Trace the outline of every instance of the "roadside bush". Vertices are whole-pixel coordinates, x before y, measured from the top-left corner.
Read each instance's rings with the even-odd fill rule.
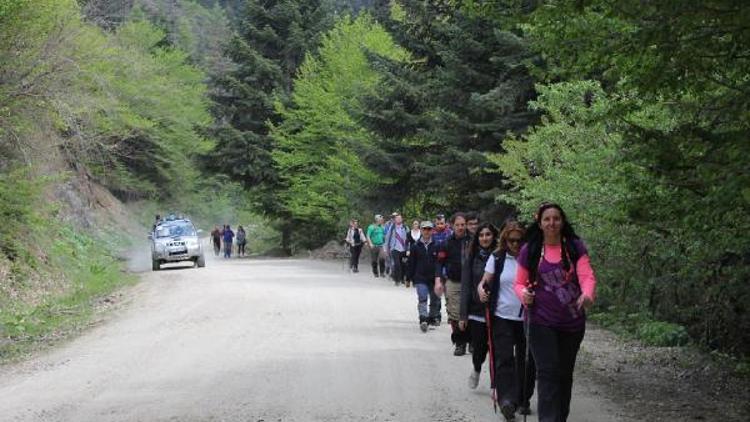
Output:
[[[5,174],[0,173],[0,222],[0,250],[11,262],[22,260],[30,264],[32,257],[24,247],[23,236],[28,233],[28,227],[32,225],[34,218],[34,203],[31,199],[37,196],[39,189],[39,184],[31,180],[28,176],[28,171],[21,169]]]
[[[659,321],[650,321],[642,324],[637,331],[637,335],[640,340],[649,345],[665,347],[674,346],[681,346],[687,344],[689,340],[689,336],[687,330],[682,325]]]

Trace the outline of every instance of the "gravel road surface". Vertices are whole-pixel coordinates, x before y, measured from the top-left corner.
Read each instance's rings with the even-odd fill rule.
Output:
[[[129,302],[79,338],[23,363],[0,368],[0,421],[284,421],[415,421],[445,422],[502,420],[493,413],[485,368],[477,391],[466,387],[471,367],[471,356],[454,357],[446,325],[422,334],[417,325],[416,292],[373,277],[366,273],[348,274],[341,264],[302,260],[215,260],[209,260],[206,269],[174,268],[144,274],[141,284],[129,290]],[[589,380],[577,378],[570,421],[626,421],[617,405],[597,393],[598,389]]]

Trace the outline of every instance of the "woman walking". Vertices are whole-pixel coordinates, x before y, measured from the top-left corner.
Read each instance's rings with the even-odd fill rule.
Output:
[[[468,328],[472,345],[472,354],[473,370],[469,378],[469,387],[475,389],[478,385],[481,369],[488,352],[488,335],[485,316],[485,307],[481,302],[476,289],[483,277],[486,263],[492,252],[496,248],[498,231],[492,224],[484,223],[478,227],[476,236],[474,236],[469,247],[468,254],[464,261],[461,276],[462,278],[459,328],[464,332]]]
[[[360,228],[356,219],[351,219],[345,240],[349,246],[350,252],[350,258],[349,267],[351,271],[355,273],[359,272],[358,267],[361,252],[365,239],[364,231]]]
[[[494,384],[501,411],[506,420],[512,420],[516,411],[523,415],[530,414],[530,399],[533,393],[535,379],[533,358],[526,363],[526,345],[523,322],[523,307],[514,290],[514,284],[517,274],[517,260],[525,230],[518,222],[510,221],[504,225],[499,239],[497,248],[487,261],[484,277],[475,291],[481,302],[490,304],[492,319],[492,337],[495,365],[495,377]]]
[[[420,220],[413,220],[411,227],[411,229],[407,234],[407,250],[406,254],[407,266],[410,253],[411,247],[419,241],[421,237],[420,224]],[[411,281],[408,277],[408,271],[405,271],[405,287],[411,287]]]
[[[514,287],[516,295],[527,307],[530,318],[530,344],[537,370],[538,390],[538,414],[540,422],[566,422],[569,414],[575,361],[584,335],[586,318],[585,310],[594,303],[596,281],[585,244],[579,239],[561,207],[553,203],[543,203],[535,215],[535,224],[529,229],[528,243],[521,248],[518,258],[518,268]]]
[[[244,229],[241,225],[238,228],[236,235],[237,251],[238,256],[243,257],[245,256],[246,242],[247,244],[246,233]]]

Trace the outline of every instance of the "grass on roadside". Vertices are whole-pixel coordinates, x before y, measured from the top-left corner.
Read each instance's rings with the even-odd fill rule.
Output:
[[[53,205],[45,205],[40,196],[45,181],[33,181],[22,171],[3,176],[0,180],[0,199],[18,198],[14,201],[5,201],[0,204],[0,214],[13,220],[13,224],[4,224],[0,238],[0,329],[0,363],[20,358],[54,340],[63,338],[85,326],[90,320],[98,300],[123,286],[135,282],[135,277],[123,272],[123,263],[116,258],[115,251],[127,245],[126,237],[115,235],[109,231],[87,232],[60,221]]]
[[[15,283],[14,296],[2,298],[2,310],[0,314],[0,332],[4,341],[0,344],[0,362],[13,360],[26,355],[52,341],[62,338],[85,327],[91,319],[97,301],[121,287],[135,282],[136,277],[122,271],[122,263],[107,252],[103,242],[64,226],[60,231],[60,235],[51,246],[46,263],[38,265],[37,269],[28,269],[14,273]],[[51,285],[57,286],[49,291],[31,292]],[[56,281],[35,282],[43,278]]]

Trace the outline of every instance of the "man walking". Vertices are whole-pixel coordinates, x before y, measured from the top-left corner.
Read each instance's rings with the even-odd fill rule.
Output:
[[[375,220],[373,224],[369,225],[366,234],[367,241],[371,252],[371,260],[372,270],[375,277],[385,277],[385,254],[383,246],[385,240],[384,238],[383,217],[379,214],[375,216]]]
[[[222,232],[217,224],[210,234],[213,247],[215,256],[219,256],[221,250],[221,246]]]
[[[430,221],[423,221],[420,226],[421,230],[421,238],[411,247],[409,256],[408,277],[415,285],[418,297],[418,309],[420,326],[421,332],[427,332],[429,323],[440,320],[441,305],[440,298],[435,290],[435,281],[440,279],[436,277],[437,257],[437,249],[432,239],[433,223]]]
[[[479,215],[475,212],[469,212],[465,214],[466,220],[466,226],[467,234],[470,239],[474,237],[480,222]]]
[[[446,307],[449,322],[452,331],[451,338],[452,342],[455,346],[454,356],[465,356],[468,340],[468,331],[463,331],[459,328],[462,266],[469,247],[470,237],[467,233],[466,226],[466,216],[462,213],[458,212],[451,217],[451,225],[454,231],[446,241],[438,247],[438,259],[439,273],[445,282],[444,286]]]
[[[403,220],[401,214],[396,214],[393,218],[393,224],[386,236],[385,246],[387,255],[390,259],[391,263],[391,276],[396,286],[403,284],[404,280],[403,261],[405,257],[407,248],[407,231],[403,224]]]
[[[383,225],[385,238],[387,239],[393,226],[395,222],[395,218],[398,214],[396,211],[390,214],[387,220]],[[384,244],[385,258],[385,274],[392,275],[393,264],[391,257],[388,252],[387,248],[387,244]]]
[[[433,235],[433,240],[436,244],[436,246],[440,246],[449,238],[452,233],[451,229],[447,227],[445,216],[442,214],[437,214],[435,221],[435,227]]]
[[[234,234],[229,225],[226,225],[223,232],[224,248],[224,258],[231,258]]]

